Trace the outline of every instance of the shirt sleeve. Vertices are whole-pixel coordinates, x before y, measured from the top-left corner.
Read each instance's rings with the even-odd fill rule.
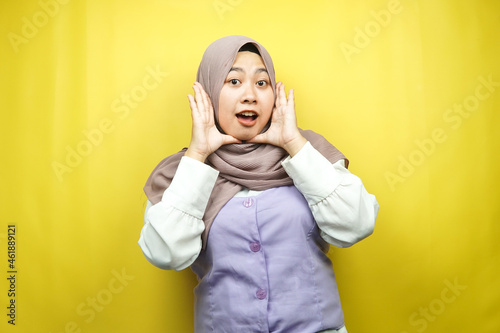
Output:
[[[340,247],[348,247],[365,238],[373,233],[375,222],[379,209],[379,205],[374,195],[367,193],[360,178],[352,174],[345,168],[343,159],[332,164],[308,142],[293,158],[289,157],[281,163],[288,174],[293,180],[294,184],[304,196],[320,229],[322,238],[330,244]]]
[[[148,201],[144,218],[145,223],[141,231],[140,239],[138,243],[148,261],[159,268],[166,269],[181,270],[191,265],[196,259],[201,251],[202,245],[201,235],[206,227],[202,220],[209,198],[219,173],[218,171],[205,164],[191,158],[184,156],[180,162],[171,184],[165,191],[160,202],[154,205]]]

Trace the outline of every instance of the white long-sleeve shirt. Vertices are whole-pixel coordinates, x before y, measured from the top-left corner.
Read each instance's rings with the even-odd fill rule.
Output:
[[[181,270],[191,265],[197,259],[202,247],[201,235],[205,228],[202,218],[219,172],[211,167],[194,159],[184,156],[181,160],[171,184],[165,191],[160,202],[154,205],[148,201],[145,212],[144,223],[138,243],[148,261],[159,268]],[[348,171],[345,167],[343,159],[332,164],[308,142],[293,158],[287,157],[282,163],[285,170],[307,201],[321,233],[322,238],[327,242],[338,247],[348,247],[368,236],[373,232],[379,206],[375,196],[368,193],[359,178]],[[235,196],[251,196],[258,195],[259,191],[244,189]]]

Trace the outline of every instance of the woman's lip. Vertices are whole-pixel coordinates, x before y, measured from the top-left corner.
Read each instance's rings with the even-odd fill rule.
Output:
[[[258,115],[256,111],[252,110],[243,110],[239,112],[238,111],[237,115],[240,115],[244,113],[252,113],[252,114],[257,116]]]
[[[254,111],[253,113],[256,115],[253,117],[244,116],[240,115],[241,111],[240,113],[236,115],[236,117],[240,124],[244,125],[242,126],[250,127],[256,124],[257,115]]]

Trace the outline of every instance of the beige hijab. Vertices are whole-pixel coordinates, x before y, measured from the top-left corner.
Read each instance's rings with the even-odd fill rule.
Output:
[[[293,185],[293,181],[287,174],[280,163],[289,155],[281,148],[267,144],[244,143],[224,145],[208,157],[206,163],[220,172],[212,192],[203,218],[205,229],[202,235],[203,247],[205,249],[208,238],[210,227],[219,211],[235,194],[244,188],[252,190],[264,190],[276,187]],[[268,71],[272,86],[275,92],[275,76],[274,67],[270,56],[265,48],[254,40],[247,37],[235,35],[221,38],[212,43],[207,49],[204,54],[197,73],[197,81],[201,83],[213,103],[216,122],[218,118],[219,95],[226,77],[240,48],[247,43],[255,44]],[[160,201],[165,190],[170,185],[178,165],[187,148],[184,148],[179,152],[162,160],[152,172],[145,185],[144,191],[149,200],[154,204]],[[320,135],[314,132],[301,130],[301,134],[324,156],[332,163],[342,159],[346,159],[346,167],[348,162],[344,155]]]

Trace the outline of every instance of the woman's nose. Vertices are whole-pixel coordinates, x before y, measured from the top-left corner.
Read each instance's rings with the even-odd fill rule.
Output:
[[[256,98],[256,93],[255,88],[253,84],[245,84],[244,87],[244,89],[241,101],[243,102],[241,103],[254,103],[257,101]]]

